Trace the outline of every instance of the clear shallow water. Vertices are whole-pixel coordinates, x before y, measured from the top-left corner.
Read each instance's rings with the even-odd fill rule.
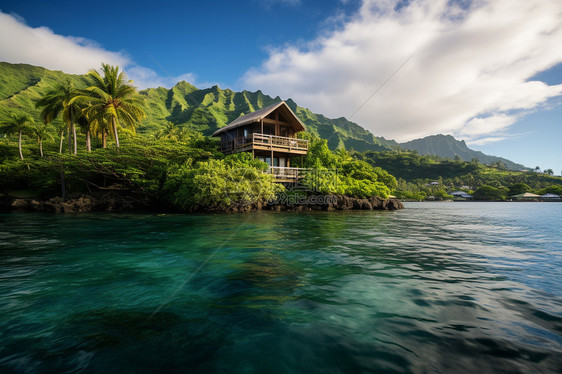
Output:
[[[163,372],[326,373],[376,372],[381,373],[562,373],[562,203],[408,203],[402,212],[372,212],[264,213],[233,215],[85,215],[0,214],[0,372],[59,373],[66,372],[103,373]]]

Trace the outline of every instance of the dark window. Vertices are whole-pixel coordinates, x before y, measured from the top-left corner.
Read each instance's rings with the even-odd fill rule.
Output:
[[[275,135],[275,127],[274,125],[264,124],[263,129],[263,133],[267,135]]]

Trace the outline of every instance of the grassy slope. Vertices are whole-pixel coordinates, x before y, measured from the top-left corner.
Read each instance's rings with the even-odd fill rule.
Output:
[[[0,62],[0,122],[2,122],[13,113],[25,113],[29,114],[38,122],[40,122],[40,111],[35,108],[35,101],[41,97],[52,85],[65,79],[69,79],[75,82],[79,86],[84,85],[84,76],[66,74],[59,71],[51,71],[46,69],[25,64],[12,64]]]
[[[463,185],[467,185],[475,187],[486,184],[509,186],[516,183],[527,183],[534,189],[538,189],[553,185],[562,185],[562,178],[557,176],[551,176],[530,171],[518,171],[502,170],[471,162],[450,160],[428,155],[420,155],[410,152],[365,152],[356,155],[357,157],[386,170],[397,178],[403,179],[409,182],[415,182],[436,180],[440,179],[449,180],[458,188]]]
[[[137,131],[142,134],[149,135],[157,131],[169,121],[181,127],[188,127],[208,135],[242,115],[246,114],[278,101],[279,97],[273,98],[264,94],[260,91],[254,92],[245,91],[235,92],[229,89],[224,90],[216,86],[204,89],[199,89],[183,80],[170,89],[156,88],[140,91],[146,98],[145,110],[148,118],[138,126]],[[4,122],[11,113],[21,112],[30,114],[40,123],[39,111],[35,109],[34,103],[54,83],[70,79],[78,86],[84,86],[84,76],[72,75],[24,64],[12,64],[0,62],[0,122]],[[387,150],[397,148],[397,143],[383,138],[378,138],[358,125],[343,118],[331,119],[298,106],[290,99],[286,101],[306,125],[309,131],[329,140],[330,148],[335,149],[342,146],[359,151],[370,150]]]

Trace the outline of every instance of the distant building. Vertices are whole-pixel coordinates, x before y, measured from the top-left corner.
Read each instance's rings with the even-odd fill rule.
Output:
[[[557,201],[562,200],[561,196],[555,194],[549,193],[547,193],[540,196],[540,199],[546,201]]]
[[[449,194],[453,196],[454,200],[470,200],[473,198],[472,195],[470,195],[463,191],[456,191],[449,193]]]
[[[540,199],[542,197],[539,195],[527,192],[525,193],[523,193],[515,195],[510,196],[511,199],[519,201],[535,201]]]

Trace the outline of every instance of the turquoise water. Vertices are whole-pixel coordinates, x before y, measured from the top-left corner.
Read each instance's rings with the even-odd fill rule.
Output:
[[[245,373],[347,373],[366,372],[389,373],[562,373],[562,203],[408,203],[402,212],[374,212],[263,213],[223,215],[82,214],[78,215],[0,214],[0,373],[134,373],[157,372],[190,373],[238,372]]]

